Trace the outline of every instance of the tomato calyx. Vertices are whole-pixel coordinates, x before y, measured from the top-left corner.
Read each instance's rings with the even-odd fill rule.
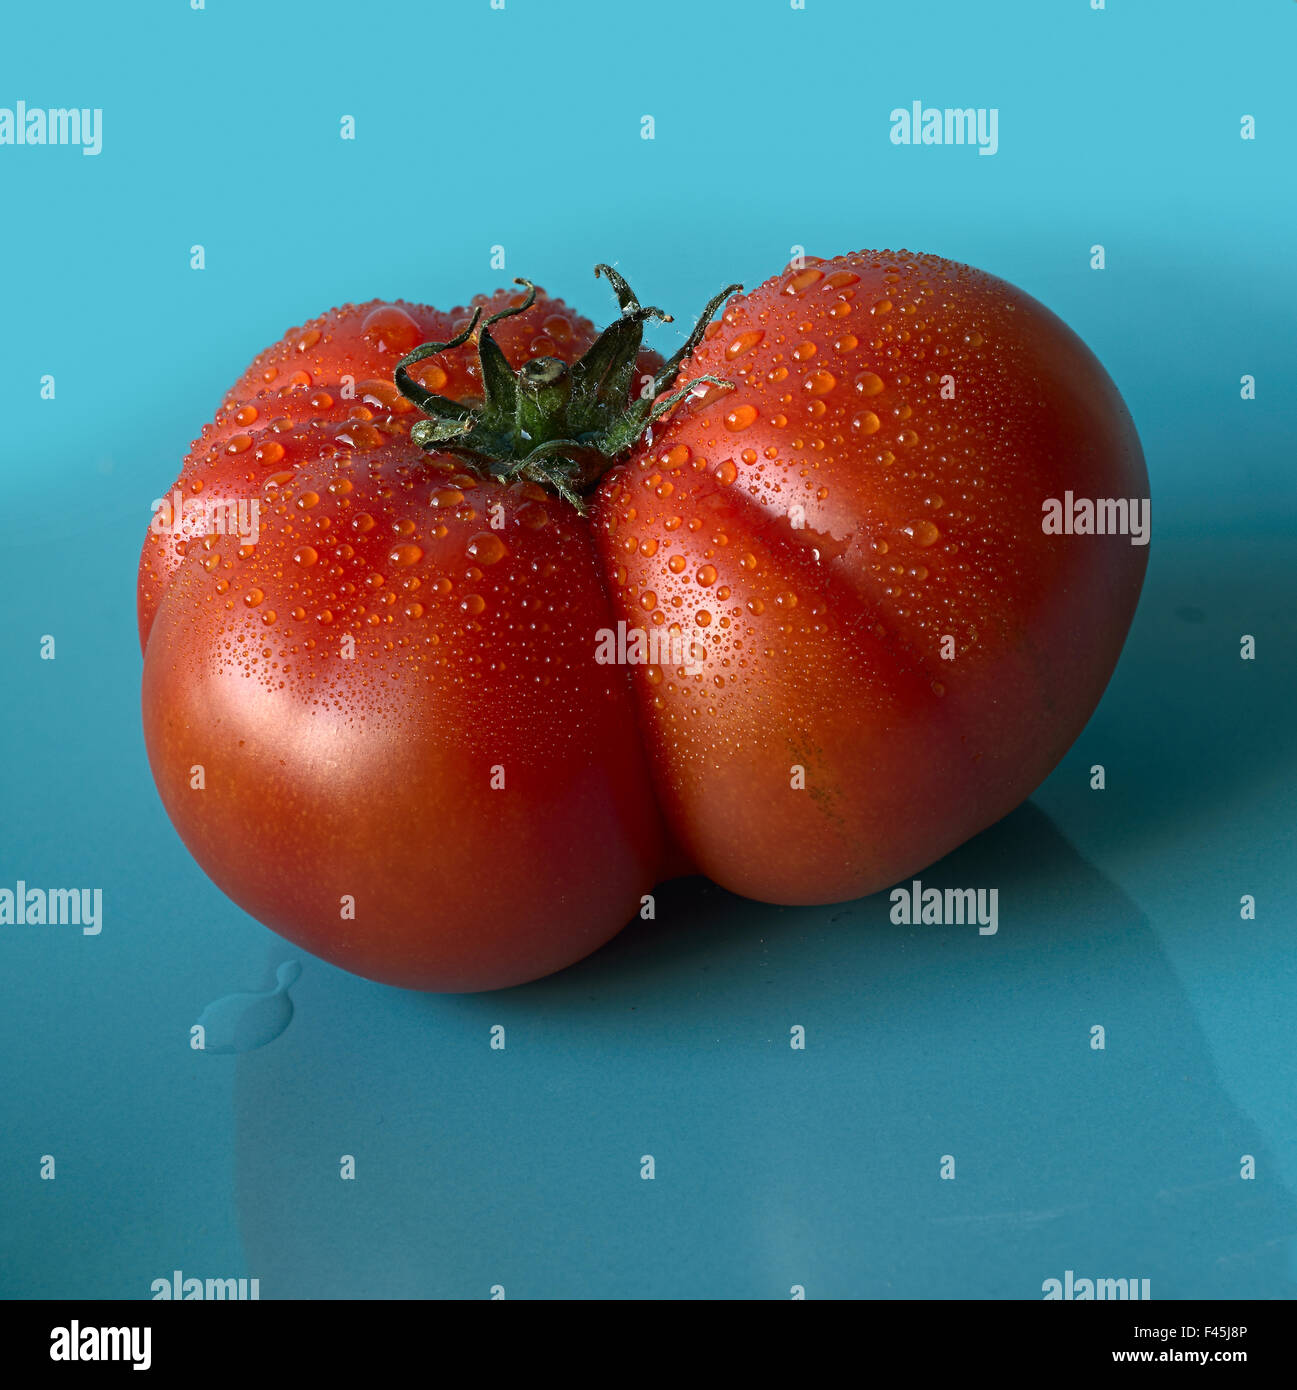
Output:
[[[522,301],[482,321],[479,307],[467,326],[450,341],[424,343],[398,362],[393,378],[400,393],[427,416],[412,427],[411,439],[428,452],[454,454],[480,477],[505,482],[527,479],[551,489],[584,515],[584,498],[613,464],[660,417],[704,382],[731,388],[733,384],[710,375],[699,376],[672,393],[680,367],[699,342],[718,307],[742,286],[728,285],[709,301],[685,342],[632,399],[636,363],[646,321],[672,322],[672,316],[655,307],[642,307],[624,278],[609,265],[599,264],[594,271],[610,280],[621,312],[580,359],[570,365],[553,356],[533,359],[514,372],[489,330],[493,323],[529,309],[537,293],[531,281],[514,279],[528,291]],[[410,376],[410,366],[470,341],[475,332],[483,394],[480,405],[454,401],[429,391]]]

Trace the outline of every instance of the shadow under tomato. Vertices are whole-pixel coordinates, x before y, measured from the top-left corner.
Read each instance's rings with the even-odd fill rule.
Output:
[[[1154,1298],[1292,1296],[1288,1257],[1297,1211],[1255,1129],[1219,1083],[1203,1034],[1155,935],[1127,897],[1079,857],[1040,809],[1028,804],[923,874],[925,885],[998,887],[1000,929],[892,925],[886,893],[840,908],[792,909],[750,904],[698,879],[663,886],[654,923],[635,923],[591,959],[545,981],[485,996],[421,996],[368,984],[314,963],[298,984],[295,1026],[272,1046],[237,1059],[237,1201],[248,1262],[266,1297],[482,1296],[498,1284],[512,1297],[784,1297],[798,1283],[812,1296],[1037,1297],[1049,1277],[1150,1278]],[[340,1155],[355,1155],[356,1180],[339,1179]],[[1240,1179],[1241,1155],[1255,1155],[1257,1178]],[[955,1180],[939,1178],[944,1155],[954,1157]],[[790,1047],[794,1028],[805,1029],[805,1050]],[[1105,1048],[1091,1047],[1094,1026],[1105,1029]]]

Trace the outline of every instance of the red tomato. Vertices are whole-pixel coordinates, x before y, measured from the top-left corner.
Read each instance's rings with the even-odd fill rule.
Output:
[[[679,624],[707,646],[706,674],[637,681],[637,705],[661,809],[700,870],[734,892],[778,904],[834,902],[880,890],[924,867],[1011,811],[1043,780],[1086,724],[1114,668],[1139,596],[1148,551],[1125,535],[1047,535],[1041,527],[1045,499],[1148,498],[1148,482],[1137,434],[1115,386],[1083,342],[1041,304],[999,279],[933,256],[864,252],[790,269],[730,305],[690,360],[683,377],[710,372],[735,382],[732,393],[712,388],[602,483],[597,503],[609,589],[625,621]]]
[[[367,977],[416,988],[473,991],[532,980],[585,956],[626,924],[658,879],[690,862],[736,892],[774,902],[830,902],[874,891],[916,871],[1014,807],[1056,763],[1095,706],[1115,662],[1139,592],[1146,552],[1123,536],[1045,535],[1040,510],[1047,496],[1142,497],[1148,490],[1137,438],[1114,386],[1079,340],[1039,304],[1001,281],[936,258],[866,252],[789,271],[732,303],[678,370],[639,349],[644,310],[612,271],[623,313],[603,336],[557,301],[503,294],[476,303],[494,317],[467,342],[468,317],[405,304],[349,306],[297,330],[254,362],[184,463],[179,517],[146,541],[139,574],[146,744],[164,803],[186,843],[210,876],[252,915],[316,954]],[[256,535],[228,533],[256,502]]]

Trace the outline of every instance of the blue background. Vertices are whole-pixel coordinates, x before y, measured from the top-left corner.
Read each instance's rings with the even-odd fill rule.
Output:
[[[258,1276],[263,1296],[636,1296],[883,1296],[1036,1298],[1050,1276],[1151,1277],[1153,1296],[1291,1297],[1297,1291],[1293,906],[1294,738],[1294,231],[1297,118],[1292,0],[1156,0],[881,3],[601,3],[464,0],[394,10],[342,3],[50,4],[7,14],[0,104],[103,107],[104,152],[0,147],[0,653],[1,883],[103,887],[104,931],[0,926],[0,1294],[143,1298],[159,1276]],[[658,915],[559,977],[491,996],[424,997],[357,980],[290,948],[237,909],[204,878],[171,829],[153,789],[139,727],[134,573],[151,503],[171,482],[186,446],[255,351],[331,304],[386,295],[451,306],[522,273],[604,322],[612,302],[590,267],[613,259],[645,298],[677,313],[662,348],[719,285],[773,275],[797,245],[824,256],[871,245],[937,252],[1003,275],[1052,307],[1090,343],[1123,391],[1144,440],[1154,500],[1154,540],[1141,610],[1107,696],[1075,747],[1030,803],[923,875],[931,883],[999,885],[1001,932],[892,926],[885,895],[833,908],[781,909],[745,902],[694,879],[662,889]],[[193,1053],[186,1031],[206,1005],[234,991],[267,989],[286,958],[304,961],[288,1031],[239,1057]],[[999,108],[1000,152],[892,146],[888,113],[912,103]],[[1106,765],[1108,790],[1089,790],[1090,764]],[[342,1153],[356,1155],[357,1181],[338,1180]]]

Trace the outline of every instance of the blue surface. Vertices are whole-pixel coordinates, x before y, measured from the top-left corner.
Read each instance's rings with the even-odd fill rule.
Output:
[[[0,146],[1,392],[1,881],[102,887],[104,931],[0,926],[0,1294],[144,1298],[160,1276],[259,1277],[263,1296],[690,1296],[1038,1297],[1051,1276],[1149,1277],[1153,1296],[1291,1297],[1297,1291],[1293,901],[1297,551],[1293,437],[1295,6],[1275,0],[1226,17],[1207,0],[879,5],[525,3],[421,5],[422,53],[387,10],[211,1],[205,11],[57,3],[8,16],[0,103],[103,108],[103,152]],[[258,349],[330,304],[382,294],[450,305],[522,273],[601,319],[611,304],[591,265],[612,258],[647,299],[678,312],[660,347],[719,284],[764,280],[801,244],[814,255],[884,245],[939,252],[1005,276],[1059,312],[1099,354],[1131,406],[1148,458],[1155,511],[1149,577],[1125,656],[1096,717],[1032,802],[925,874],[929,881],[999,885],[1000,933],[891,925],[886,894],[833,909],[764,908],[693,879],[662,890],[658,915],[559,977],[493,996],[421,997],[352,978],[281,943],[209,884],[171,830],[153,788],[140,738],[133,580],[150,506],[226,387]],[[206,1007],[238,991],[269,993],[285,960],[304,964],[265,1046],[231,1056],[191,1052],[187,1030]],[[999,151],[893,146],[888,115],[912,102],[999,109]],[[1108,768],[1108,790],[1088,789],[1093,762]]]

